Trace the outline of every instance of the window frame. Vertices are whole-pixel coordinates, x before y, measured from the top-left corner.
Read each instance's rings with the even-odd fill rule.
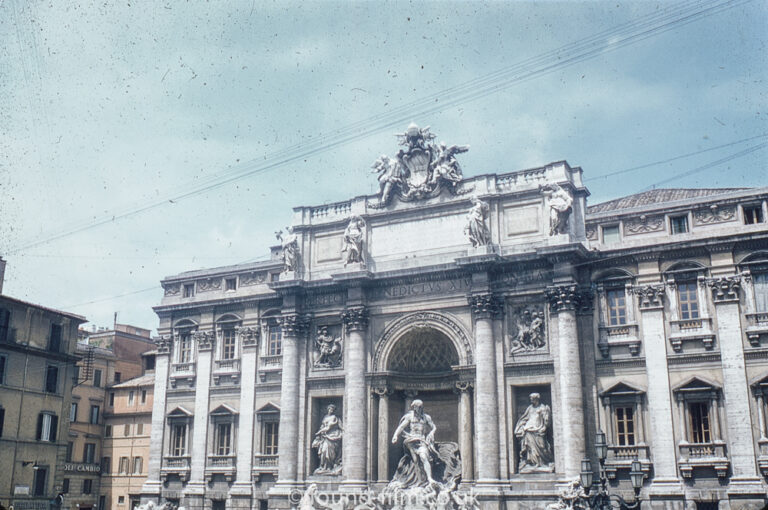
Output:
[[[55,413],[48,411],[41,411],[38,415],[38,421],[36,437],[36,441],[54,443],[56,442],[58,428],[58,417]]]
[[[170,448],[169,455],[175,457],[187,456],[187,442],[189,431],[189,423],[185,420],[179,420],[171,423],[171,431],[169,444]]]
[[[265,344],[266,356],[282,356],[282,329],[280,325],[276,323],[268,323],[267,328],[267,341]]]
[[[48,346],[47,350],[51,352],[61,352],[63,332],[63,325],[55,323],[51,323],[50,328],[48,342]]]
[[[5,354],[0,354],[0,385],[5,385],[6,374],[8,365],[7,360],[8,356]]]
[[[136,475],[137,474],[141,474],[143,470],[143,457],[139,456],[135,456],[134,458],[133,456],[132,469],[132,474]],[[137,460],[138,462],[138,471],[137,468]]]
[[[278,445],[279,447],[279,420],[271,420],[262,422],[262,440],[261,447],[263,455],[279,455]]]
[[[59,366],[54,364],[46,364],[46,375],[44,381],[44,392],[51,394],[58,394],[58,389],[59,370]],[[53,376],[51,375],[53,372]]]
[[[760,224],[765,222],[765,218],[763,212],[762,203],[750,203],[741,205],[742,211],[743,225],[751,225]],[[756,211],[758,215],[748,218],[748,212]],[[750,213],[749,216],[753,216]],[[754,221],[747,221],[752,220]]]
[[[89,424],[98,425],[100,422],[101,415],[100,410],[100,406],[94,404],[90,406],[89,417]]]
[[[96,443],[84,443],[83,452],[83,463],[88,463],[92,464],[95,463],[96,455]]]
[[[99,388],[102,386],[102,379],[103,371],[100,369],[94,369],[93,376],[93,386]]]
[[[690,228],[689,213],[673,215],[669,215],[669,226],[671,235],[678,235],[688,233],[690,233]],[[684,225],[684,230],[679,230],[677,222],[679,222],[682,221],[681,225]]]
[[[6,308],[0,308],[0,343],[8,343],[11,329],[10,327],[11,311]],[[3,380],[0,380],[0,384],[2,384]]]
[[[45,496],[47,492],[48,478],[48,466],[40,466],[34,471],[33,480],[33,496]]]
[[[618,224],[602,225],[600,227],[602,239],[602,244],[608,245],[609,244],[617,244],[621,242],[621,232],[620,225]],[[615,228],[615,239],[611,239],[609,240],[606,236],[606,231],[609,230],[613,233]]]
[[[702,318],[698,287],[698,281],[688,279],[684,279],[680,281],[675,280],[675,288],[677,297],[678,313],[679,320],[698,320]],[[684,293],[682,289],[686,289]],[[686,295],[686,299],[682,298]],[[684,310],[684,304],[686,308]]]
[[[76,423],[77,421],[78,409],[78,402],[72,402],[70,407],[70,411],[69,418],[71,423]]]

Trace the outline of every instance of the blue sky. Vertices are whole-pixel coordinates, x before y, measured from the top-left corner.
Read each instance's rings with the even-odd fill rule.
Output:
[[[430,126],[442,141],[472,146],[460,159],[466,175],[513,171],[563,159],[583,168],[593,203],[635,192],[767,141],[763,137],[606,179],[602,175],[766,134],[768,4],[759,0],[736,3],[713,14],[616,49],[616,29],[679,4],[668,2],[230,2],[32,2],[8,0],[0,4],[0,253],[8,260],[5,294],[85,315],[97,325],[110,325],[115,311],[120,321],[154,329],[157,321],[151,307],[160,301],[159,279],[169,274],[257,259],[275,242],[273,232],[291,222],[291,206],[327,203],[374,191],[377,182],[368,167],[379,154],[396,152],[395,134],[411,121]],[[431,113],[393,115],[399,123],[331,149],[182,200],[165,200],[221,174],[276,161],[275,152],[298,145],[305,148],[322,136],[358,122],[370,128],[381,127],[377,119],[413,102],[415,113],[433,105]],[[495,93],[478,87],[477,98],[450,103],[452,89],[596,34],[605,50],[586,60],[522,82],[502,81]],[[768,186],[767,149],[760,150],[663,185],[667,187]],[[18,248],[158,200],[165,205],[27,249]]]

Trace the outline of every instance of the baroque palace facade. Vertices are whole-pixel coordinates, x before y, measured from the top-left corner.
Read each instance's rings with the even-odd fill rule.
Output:
[[[401,149],[394,158],[383,156],[374,164],[381,186],[379,194],[328,205],[294,208],[294,220],[268,261],[184,273],[163,279],[164,299],[155,309],[160,319],[148,478],[142,490],[144,503],[180,505],[190,509],[343,508],[332,495],[373,494],[375,500],[355,500],[360,508],[394,508],[393,493],[433,502],[423,506],[526,509],[569,504],[559,498],[566,483],[579,477],[585,457],[597,472],[596,431],[606,432],[604,471],[610,491],[631,500],[630,465],[638,459],[644,476],[640,497],[644,508],[761,508],[766,502],[768,467],[768,228],[768,189],[668,189],[651,191],[587,207],[581,169],[562,161],[534,169],[463,179],[456,157],[468,147],[436,145],[430,132],[412,125],[400,138]]]

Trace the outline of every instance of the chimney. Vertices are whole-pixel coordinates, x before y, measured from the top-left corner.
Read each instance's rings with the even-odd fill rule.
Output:
[[[6,264],[6,261],[0,257],[0,294],[2,294],[3,284],[4,280],[4,276]]]

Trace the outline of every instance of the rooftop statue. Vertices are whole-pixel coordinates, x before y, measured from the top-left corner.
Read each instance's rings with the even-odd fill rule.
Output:
[[[437,136],[430,132],[429,127],[421,128],[412,123],[405,132],[397,135],[399,145],[403,146],[393,159],[383,154],[371,165],[375,172],[379,174],[380,194],[378,208],[388,204],[394,192],[405,201],[437,196],[445,185],[453,194],[458,194],[457,186],[463,179],[462,171],[455,156],[469,150],[469,146],[447,145],[444,141],[437,145],[433,141]]]
[[[284,265],[283,272],[296,271],[298,267],[298,240],[297,236],[293,231],[293,229],[290,225],[286,230],[286,235],[283,235],[282,230],[275,233],[277,238],[281,243],[282,249],[282,257]]]
[[[364,220],[359,216],[353,216],[350,220],[343,234],[343,242],[342,255],[344,259],[344,267],[351,263],[364,263],[363,252],[363,244],[365,224]]]
[[[487,222],[489,211],[489,205],[485,202],[477,198],[472,198],[472,206],[468,212],[464,232],[469,239],[473,247],[485,246],[490,244],[491,240],[490,231]]]

